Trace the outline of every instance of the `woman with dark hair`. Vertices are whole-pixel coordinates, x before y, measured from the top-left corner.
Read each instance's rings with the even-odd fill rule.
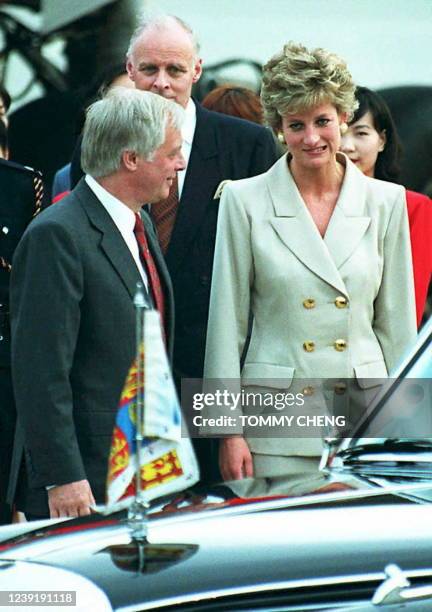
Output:
[[[364,174],[384,181],[399,182],[400,161],[402,149],[394,122],[387,104],[379,94],[365,87],[356,87],[356,96],[359,106],[349,124],[348,130],[342,137],[341,149],[357,166]],[[432,250],[430,244],[432,237],[432,202],[426,195],[407,190],[406,195],[409,220],[414,275],[417,321],[419,326],[424,312],[428,289],[432,274]]]

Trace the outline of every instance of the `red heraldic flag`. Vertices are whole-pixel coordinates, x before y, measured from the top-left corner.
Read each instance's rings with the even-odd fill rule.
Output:
[[[169,367],[161,332],[160,320],[157,311],[146,311],[144,327],[145,346],[141,346],[140,354],[130,368],[121,397],[113,434],[108,468],[107,487],[107,507],[126,507],[136,493],[137,442],[137,401],[140,394],[144,397],[144,417],[141,431],[143,435],[140,472],[141,476],[141,487],[146,501],[187,488],[197,482],[199,478],[198,467],[190,439],[182,436],[180,407]],[[139,383],[138,358],[144,369],[144,375]]]

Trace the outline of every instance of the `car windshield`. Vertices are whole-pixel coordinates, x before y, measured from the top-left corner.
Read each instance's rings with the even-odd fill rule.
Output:
[[[349,443],[349,447],[362,446],[368,444],[377,444],[379,439],[384,443],[389,438],[393,440],[403,439],[405,449],[410,438],[415,442],[421,441],[423,446],[432,442],[432,319],[424,328],[415,345],[377,397],[368,408],[367,412]]]

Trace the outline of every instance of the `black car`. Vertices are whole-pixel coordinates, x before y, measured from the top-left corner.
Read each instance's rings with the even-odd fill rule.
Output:
[[[320,470],[313,474],[225,483],[202,490],[198,488],[154,502],[148,512],[147,539],[137,536],[136,524],[130,522],[125,512],[68,520],[54,520],[0,528],[0,604],[39,603],[35,610],[62,608],[75,602],[74,610],[115,610],[119,611],[158,610],[209,611],[387,610],[391,611],[432,610],[432,512],[430,504],[432,493],[432,438],[429,422],[432,410],[430,379],[432,372],[432,320],[391,380],[384,386],[357,427],[354,438],[328,441]]]

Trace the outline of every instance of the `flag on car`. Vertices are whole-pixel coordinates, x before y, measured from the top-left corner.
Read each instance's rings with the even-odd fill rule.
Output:
[[[144,399],[144,415],[141,431],[142,436],[140,473],[141,477],[141,491],[146,501],[181,490],[198,482],[199,474],[197,463],[190,439],[181,435],[181,414],[178,399],[169,367],[162,336],[158,311],[146,310],[144,321],[144,340],[129,371],[121,397],[112,439],[108,470],[107,487],[107,506],[125,507],[136,493],[137,445],[136,439],[138,431],[137,407],[140,394]]]

